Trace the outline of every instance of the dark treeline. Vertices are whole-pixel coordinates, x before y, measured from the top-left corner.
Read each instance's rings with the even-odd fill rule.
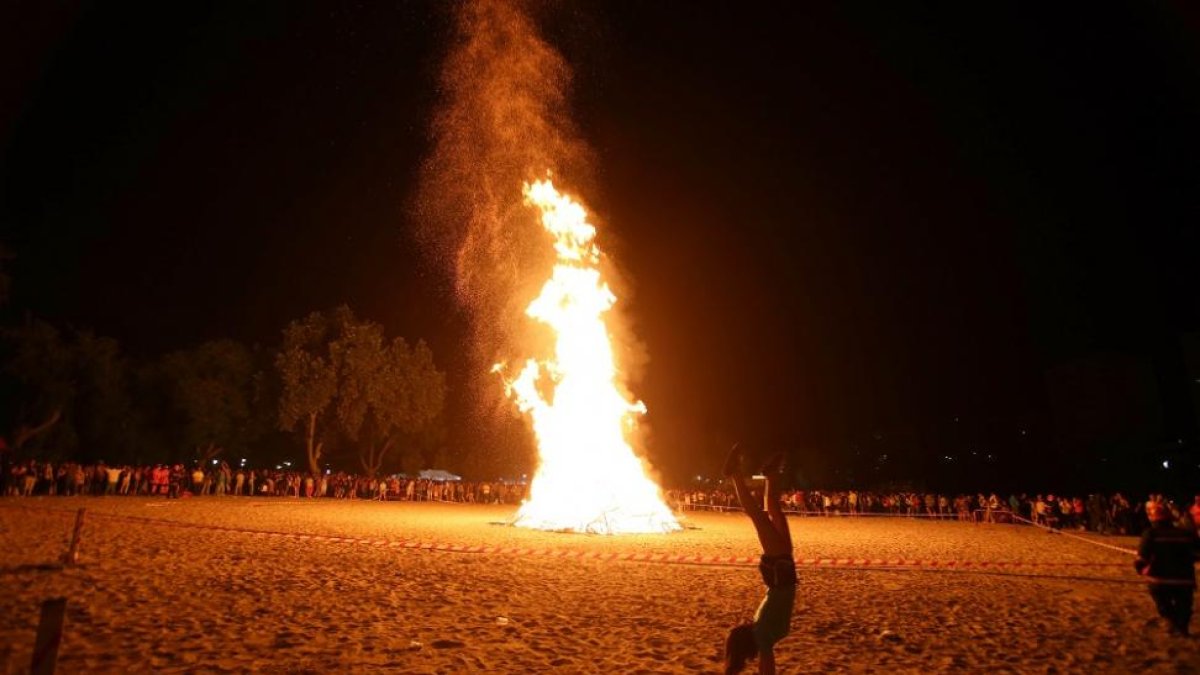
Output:
[[[447,381],[424,342],[386,336],[382,325],[356,316],[347,306],[302,317],[281,328],[278,344],[253,345],[222,338],[144,358],[126,354],[117,339],[36,316],[7,304],[10,281],[4,266],[13,256],[0,244],[0,462],[5,468],[26,460],[136,466],[162,463],[209,466],[215,458],[259,469],[287,463],[317,475],[329,470],[371,477],[440,467],[479,481],[516,478],[533,468],[528,458],[459,442],[450,453],[450,431],[464,421],[447,406]],[[1156,442],[1145,433],[1097,433],[1085,438],[1058,438],[1047,419],[1030,419],[997,432],[1002,423],[955,417],[940,428],[921,430],[881,430],[851,434],[841,446],[779,448],[790,455],[789,487],[833,486],[843,489],[986,491],[1070,490],[1193,493],[1200,468],[1185,440]],[[668,485],[699,485],[711,471],[703,448],[678,449],[670,470],[661,476]],[[520,430],[507,440],[512,447],[529,448],[528,427],[513,415],[506,428]],[[1075,425],[1088,433],[1105,426],[1096,413]]]
[[[206,463],[221,457],[265,467],[289,460],[313,473],[344,470],[369,475],[442,466],[444,459],[446,379],[425,342],[386,336],[380,324],[360,318],[345,306],[297,319],[282,329],[280,344],[260,347],[222,338],[143,360],[127,356],[116,339],[28,316],[3,328],[0,437],[4,464],[31,459],[119,464]]]

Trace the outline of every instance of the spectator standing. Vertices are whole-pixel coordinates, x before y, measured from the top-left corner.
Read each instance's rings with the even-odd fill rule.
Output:
[[[102,460],[95,468],[92,472],[91,483],[91,494],[100,495],[104,493],[105,485],[107,481],[107,468]]]
[[[37,473],[36,465],[31,461],[29,465],[20,467],[20,475],[22,486],[22,495],[26,497],[31,497],[33,495],[37,479]]]
[[[121,471],[118,467],[108,467],[105,469],[106,479],[106,485],[104,495],[107,496],[116,494]]]
[[[71,479],[73,486],[73,495],[81,495],[85,493],[86,477],[86,473],[84,469],[81,465],[75,465],[71,473]]]
[[[184,467],[180,464],[176,464],[170,468],[166,470],[168,485],[167,497],[177,499],[180,497],[183,483],[185,479],[185,472]]]
[[[1131,526],[1132,516],[1132,511],[1130,503],[1122,494],[1118,492],[1113,497],[1111,505],[1111,515],[1114,526],[1121,534],[1128,534],[1133,531]]]
[[[52,496],[56,494],[55,487],[55,473],[54,466],[49,462],[45,462],[41,468],[41,475],[45,494]]]
[[[1149,579],[1149,591],[1158,612],[1168,622],[1168,633],[1187,636],[1193,609],[1193,597],[1195,590],[1195,562],[1200,555],[1200,543],[1194,530],[1179,528],[1172,521],[1170,511],[1164,503],[1151,499],[1146,505],[1147,515],[1151,522],[1141,539],[1134,568]]]

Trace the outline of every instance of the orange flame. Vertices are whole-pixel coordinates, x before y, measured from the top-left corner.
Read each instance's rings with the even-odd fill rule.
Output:
[[[550,179],[524,185],[525,202],[540,210],[543,227],[553,236],[557,260],[552,275],[525,312],[529,317],[549,325],[555,332],[554,359],[540,362],[530,357],[517,377],[506,382],[506,392],[530,418],[538,442],[540,462],[531,485],[530,496],[516,514],[515,525],[532,528],[610,534],[644,532],[667,532],[681,529],[627,439],[646,408],[643,403],[628,401],[617,387],[618,372],[604,315],[617,300],[599,271],[600,253],[594,241],[596,232],[582,206],[556,190]]]

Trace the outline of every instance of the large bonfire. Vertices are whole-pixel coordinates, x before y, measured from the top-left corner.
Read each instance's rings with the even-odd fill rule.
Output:
[[[629,442],[639,416],[647,411],[641,401],[629,401],[618,386],[618,373],[605,315],[617,299],[600,273],[600,252],[595,243],[595,228],[588,221],[585,208],[564,194],[560,194],[549,179],[525,185],[526,203],[538,209],[543,227],[552,235],[557,258],[552,275],[526,310],[528,316],[551,327],[554,333],[553,357],[543,360],[527,359],[516,378],[506,380],[507,392],[530,418],[538,444],[540,463],[531,484],[529,499],[520,508],[513,524],[528,528],[609,534],[670,532],[681,528]]]

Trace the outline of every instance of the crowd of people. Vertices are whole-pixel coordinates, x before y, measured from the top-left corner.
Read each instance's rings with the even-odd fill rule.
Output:
[[[189,468],[182,465],[123,466],[107,465],[102,462],[92,465],[69,462],[57,463],[31,461],[9,466],[0,477],[0,494],[11,496],[59,495],[132,496],[162,496],[170,498],[193,496],[245,496],[462,502],[467,503],[518,504],[525,498],[526,484],[510,482],[445,481],[396,475],[375,477],[337,472],[319,474],[281,469],[274,470],[235,468],[222,461],[208,465],[198,464]]]
[[[1026,521],[1053,527],[1117,534],[1139,534],[1146,523],[1146,503],[1159,502],[1181,519],[1194,512],[1200,523],[1200,496],[1195,503],[1181,505],[1171,502],[1160,495],[1152,495],[1146,500],[1128,498],[1120,492],[1109,495],[1094,493],[1085,497],[1048,494],[1011,494],[1005,499],[996,494],[943,494],[928,492],[893,492],[794,490],[781,493],[780,497],[785,512],[805,516],[837,516],[882,515],[947,519],[976,522],[1003,522]],[[717,510],[740,509],[736,495],[730,490],[718,488],[709,490],[672,490],[667,492],[668,499],[676,510]]]
[[[187,496],[253,496],[519,504],[525,498],[528,485],[517,482],[483,482],[406,477],[402,475],[374,477],[341,472],[318,474],[287,469],[246,469],[218,460],[212,464],[124,466],[67,462],[56,463],[32,460],[8,465],[0,476],[0,494],[10,496],[59,495],[162,496],[175,499]],[[1011,522],[1023,520],[1048,526],[1117,534],[1140,534],[1147,519],[1147,502],[1158,501],[1181,518],[1195,511],[1200,522],[1200,496],[1195,504],[1177,505],[1156,495],[1147,500],[1129,499],[1121,493],[1081,496],[1011,494],[1005,499],[996,494],[944,494],[928,492],[900,492],[793,490],[779,494],[784,511],[799,516],[841,516],[884,515],[949,519],[976,522]],[[667,490],[668,503],[676,510],[741,510],[736,494],[723,487],[712,489]]]

